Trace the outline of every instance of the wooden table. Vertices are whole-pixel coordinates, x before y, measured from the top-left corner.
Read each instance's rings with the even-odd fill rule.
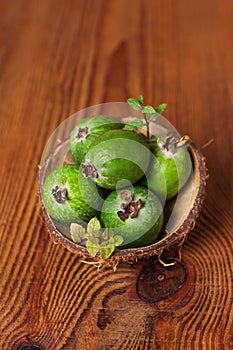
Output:
[[[137,0],[32,0],[2,1],[0,5],[1,34],[0,59],[0,122],[1,163],[0,174],[1,193],[0,198],[1,231],[0,242],[0,346],[2,350],[30,349],[63,350],[152,349],[188,349],[233,350],[232,265],[232,239],[233,235],[232,204],[233,182],[232,178],[233,52],[233,6],[230,0],[185,1]],[[151,261],[119,265],[115,273],[110,268],[100,272],[93,266],[83,264],[79,258],[62,247],[52,243],[46,230],[38,197],[38,166],[46,142],[56,127],[70,115],[87,106],[111,101],[123,101],[141,93],[149,104],[168,103],[166,116],[181,134],[189,134],[206,158],[210,175],[204,207],[195,229],[190,233],[182,251],[182,260],[177,266],[184,275],[184,283],[179,290],[153,303],[141,298],[137,288],[142,271],[153,267],[154,279],[150,283],[155,283],[160,266],[157,261]],[[166,279],[172,269],[164,271]]]

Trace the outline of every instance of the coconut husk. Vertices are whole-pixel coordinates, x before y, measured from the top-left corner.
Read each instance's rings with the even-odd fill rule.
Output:
[[[115,266],[120,262],[134,262],[139,259],[152,257],[156,255],[160,257],[163,251],[175,246],[181,246],[184,242],[187,235],[193,229],[195,225],[201,210],[205,194],[206,182],[208,176],[205,159],[199,150],[193,142],[189,140],[187,147],[193,162],[193,173],[189,180],[176,197],[166,203],[164,210],[165,214],[165,220],[163,228],[156,242],[150,245],[138,248],[120,249],[116,249],[110,258],[104,260],[99,256],[91,257],[86,248],[73,242],[70,238],[62,233],[63,229],[62,225],[51,218],[43,205],[42,199],[41,186],[49,171],[46,160],[44,166],[40,168],[39,172],[40,190],[40,197],[42,205],[46,227],[54,243],[60,244],[70,251],[80,256],[84,262],[98,265],[96,266],[108,265]],[[60,144],[57,149],[62,146]]]

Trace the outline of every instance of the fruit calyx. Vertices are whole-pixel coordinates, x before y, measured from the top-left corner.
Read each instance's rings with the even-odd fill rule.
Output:
[[[120,198],[125,201],[121,204],[121,207],[123,210],[118,211],[117,214],[122,221],[126,221],[129,218],[135,218],[137,217],[142,206],[142,202],[140,198],[135,201],[133,200],[131,191],[125,190],[120,193]]]
[[[88,134],[89,130],[87,126],[85,127],[81,127],[79,128],[77,133],[75,137],[75,138],[77,141],[78,142],[82,140],[86,140],[85,139]]]
[[[160,138],[157,139],[157,141],[158,147],[162,150],[166,150],[164,151],[175,153],[176,149],[183,146],[187,144],[190,138],[188,135],[185,135],[180,138],[177,138],[171,135],[171,136],[166,137],[164,141]]]
[[[98,178],[98,172],[97,170],[94,166],[94,165],[90,163],[91,162],[87,160],[86,162],[85,160],[85,162],[81,164],[82,172],[82,173],[85,177],[94,179]]]
[[[67,199],[68,192],[66,187],[61,185],[55,185],[52,189],[52,194],[57,203],[61,204],[65,203],[65,202]]]

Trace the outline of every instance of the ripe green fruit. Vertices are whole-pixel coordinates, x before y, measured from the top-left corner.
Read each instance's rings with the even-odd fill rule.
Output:
[[[82,120],[80,122],[71,132],[69,140],[70,150],[72,157],[76,164],[80,165],[87,151],[92,143],[96,138],[104,133],[109,130],[116,129],[121,129],[124,125],[118,121],[114,118],[109,116],[97,115],[98,116],[89,117]]]
[[[98,215],[103,202],[101,189],[98,189],[96,185],[89,179],[85,178],[75,165],[65,165],[61,168],[56,169],[49,174],[45,181],[43,189],[43,199],[44,205],[51,217],[64,223],[79,223],[83,221],[88,222],[93,217]]]
[[[180,189],[184,186],[191,174],[192,170],[192,162],[188,150],[184,144],[184,140],[180,139],[180,140],[169,139],[165,142],[158,138],[154,138],[154,142],[150,148],[153,155],[150,165],[147,171],[145,176],[140,183],[143,185],[146,185],[151,189],[161,198],[169,199],[176,195]]]
[[[121,248],[140,247],[154,243],[161,229],[163,222],[163,208],[157,196],[152,191],[140,186],[135,186],[133,190],[125,189],[114,191],[106,198],[101,211],[101,221],[104,226],[112,228],[116,234],[122,236],[124,240],[120,247]]]
[[[99,186],[108,189],[113,189],[125,187],[131,183],[137,182],[145,173],[149,164],[150,158],[150,153],[146,139],[144,135],[135,133],[136,132],[121,130],[111,130],[99,137],[93,142],[86,155],[85,160],[81,165],[83,173],[86,176],[93,179]]]

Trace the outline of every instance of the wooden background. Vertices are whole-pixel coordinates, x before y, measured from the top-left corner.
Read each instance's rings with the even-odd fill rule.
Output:
[[[232,179],[233,51],[233,6],[230,0],[69,0],[0,0],[0,122],[0,144],[1,156],[0,179],[0,230],[0,349],[5,350],[27,349],[66,350],[150,349],[181,350],[191,349],[226,350],[233,349],[232,269],[233,261]],[[136,284],[144,267],[142,263],[131,265],[120,265],[115,273],[108,269],[99,274],[95,267],[84,265],[79,258],[51,242],[45,228],[38,198],[38,166],[44,146],[53,130],[70,115],[87,106],[110,101],[124,101],[131,96],[136,97],[143,94],[148,104],[168,103],[166,116],[182,134],[189,134],[199,148],[213,139],[212,143],[201,150],[207,160],[210,176],[208,183],[207,196],[200,219],[183,247],[181,273],[185,274],[184,265],[188,271],[183,287],[172,296],[154,303],[142,301],[136,292]],[[154,267],[160,268],[155,260]]]

